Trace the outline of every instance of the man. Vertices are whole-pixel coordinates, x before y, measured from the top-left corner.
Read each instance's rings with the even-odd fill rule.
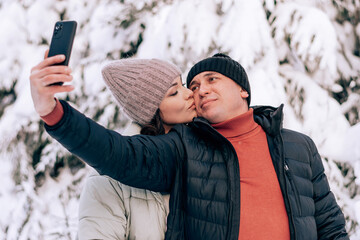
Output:
[[[348,239],[345,227],[344,217],[329,188],[320,157],[312,140],[307,136],[282,128],[282,108],[263,107],[249,108],[251,97],[250,86],[245,72],[241,65],[224,54],[217,54],[199,62],[190,70],[187,80],[188,85],[194,93],[195,104],[200,118],[196,118],[188,125],[177,125],[166,135],[152,137],[139,135],[131,137],[126,137],[102,127],[75,110],[63,101],[54,103],[53,96],[55,92],[68,91],[70,87],[56,86],[49,86],[52,82],[71,81],[70,72],[66,67],[54,69],[51,64],[63,61],[55,57],[46,59],[34,68],[30,77],[35,108],[39,114],[43,113],[48,133],[62,144],[71,152],[77,155],[99,172],[131,186],[157,191],[171,192],[170,213],[168,217],[166,239]]]

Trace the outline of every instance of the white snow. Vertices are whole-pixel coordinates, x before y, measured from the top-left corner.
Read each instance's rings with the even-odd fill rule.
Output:
[[[0,1],[0,28],[2,32],[0,40],[0,92],[13,90],[17,97],[12,104],[9,98],[0,99],[0,131],[0,239],[76,239],[78,199],[89,168],[85,167],[77,171],[70,169],[67,161],[72,161],[68,152],[45,134],[32,104],[29,86],[29,75],[32,67],[42,59],[50,41],[54,23],[60,19],[60,14],[66,10],[64,17],[79,22],[70,63],[73,72],[75,89],[72,93],[57,95],[63,99],[69,98],[72,105],[92,118],[96,116],[99,123],[120,131],[129,123],[124,115],[117,116],[114,99],[106,88],[101,75],[101,67],[108,61],[120,58],[121,54],[130,51],[138,41],[142,41],[134,57],[143,58],[160,58],[172,61],[183,70],[183,80],[193,63],[220,51],[225,52],[242,64],[247,72],[252,88],[252,105],[267,105],[278,106],[284,102],[284,126],[307,134],[314,140],[324,161],[324,166],[331,187],[348,220],[347,227],[353,240],[360,239],[360,217],[360,183],[360,91],[360,58],[354,54],[355,40],[360,38],[360,23],[336,22],[336,16],[341,9],[347,8],[351,17],[360,9],[357,1],[335,1],[339,6],[334,6],[331,0],[293,0],[277,1],[215,0],[204,1],[196,0],[168,1],[142,0],[122,1],[92,0],[65,1],[45,0],[24,1],[20,0],[8,1]],[[34,151],[46,141],[38,163],[32,165]],[[56,177],[49,175],[61,159],[67,159]],[[349,96],[340,104],[332,95],[346,92]],[[37,185],[35,181],[37,174],[43,174],[42,183]],[[340,170],[339,165],[350,168],[346,174]],[[264,9],[272,12],[268,21]],[[339,79],[346,81],[346,89],[340,84]]]

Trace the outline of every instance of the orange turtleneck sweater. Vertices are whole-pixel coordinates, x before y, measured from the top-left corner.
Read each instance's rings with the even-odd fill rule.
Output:
[[[240,173],[240,197],[241,201],[240,214],[240,222],[239,239],[244,240],[248,239],[255,240],[271,239],[284,240],[290,239],[289,226],[288,219],[283,198],[277,177],[269,151],[265,131],[253,120],[253,109],[237,117],[212,126],[231,142],[236,151],[239,163]]]

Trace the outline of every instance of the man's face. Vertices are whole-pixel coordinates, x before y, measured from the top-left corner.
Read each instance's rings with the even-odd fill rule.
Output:
[[[219,123],[228,120],[248,111],[248,107],[246,99],[248,96],[247,92],[231,79],[219,73],[210,71],[206,71],[195,76],[190,83],[189,88],[193,91],[196,109],[199,116],[203,117],[211,123]]]

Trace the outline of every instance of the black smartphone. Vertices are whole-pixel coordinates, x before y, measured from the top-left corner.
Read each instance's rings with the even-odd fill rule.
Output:
[[[59,21],[55,23],[55,24],[53,33],[50,45],[48,56],[49,57],[60,54],[64,54],[66,59],[62,62],[54,65],[66,65],[66,67],[69,63],[72,48],[77,26],[77,22],[75,21]],[[59,83],[55,83],[55,85],[60,85],[64,83],[60,82]]]

